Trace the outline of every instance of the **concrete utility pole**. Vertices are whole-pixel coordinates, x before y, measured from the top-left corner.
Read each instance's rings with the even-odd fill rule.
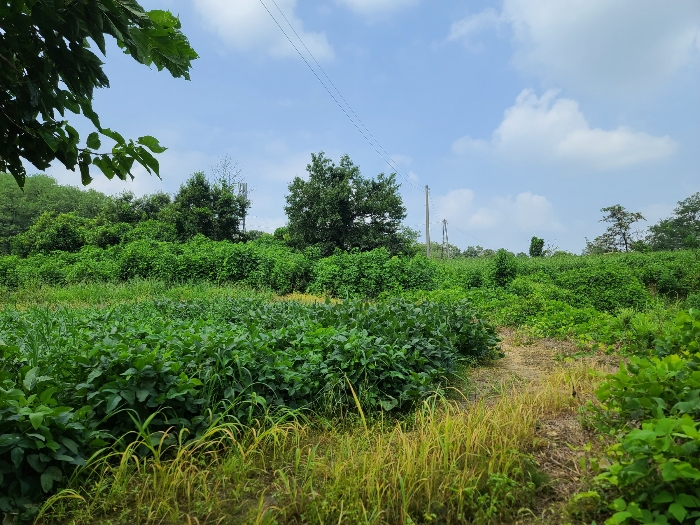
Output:
[[[429,205],[429,188],[427,184],[425,187],[426,211],[426,256],[430,259],[430,228]]]
[[[241,194],[247,202],[247,183],[243,182],[239,182],[241,183],[238,183],[239,189],[239,194]],[[245,234],[246,232],[246,210],[244,210],[242,220],[242,233]]]
[[[443,234],[442,253],[442,257],[450,258],[450,251],[448,234],[447,225],[448,223],[446,219],[443,219],[442,223],[443,225]]]

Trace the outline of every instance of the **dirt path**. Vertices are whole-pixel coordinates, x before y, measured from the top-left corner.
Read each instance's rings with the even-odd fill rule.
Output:
[[[581,468],[581,464],[588,454],[583,449],[589,443],[593,445],[593,453],[599,452],[604,446],[596,437],[593,432],[582,427],[579,415],[575,411],[569,410],[542,419],[538,424],[530,452],[535,460],[542,475],[542,486],[538,491],[533,515],[525,516],[517,523],[528,524],[547,524],[570,523],[572,519],[565,514],[566,502],[576,493],[584,489],[586,480],[590,478],[590,473]],[[497,399],[504,391],[514,388],[527,388],[531,384],[566,366],[566,358],[572,356],[580,351],[573,343],[551,339],[538,340],[524,345],[517,331],[502,329],[498,332],[502,340],[501,347],[505,356],[491,365],[474,369],[469,375],[470,395],[472,399],[483,397]],[[599,370],[614,370],[618,359],[600,354],[585,359],[589,365]]]

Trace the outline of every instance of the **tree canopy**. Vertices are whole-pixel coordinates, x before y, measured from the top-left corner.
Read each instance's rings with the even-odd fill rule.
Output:
[[[641,220],[645,220],[641,213],[628,211],[622,206],[617,204],[612,206],[600,209],[606,215],[598,222],[605,222],[609,224],[606,230],[602,235],[595,238],[592,242],[586,239],[587,245],[583,253],[589,254],[622,251],[627,252],[633,249],[634,243],[639,239],[639,233],[632,230],[632,225]]]
[[[165,150],[153,136],[142,136],[135,141],[126,139],[117,132],[103,126],[92,106],[94,88],[109,87],[109,81],[102,67],[103,63],[93,51],[95,47],[106,56],[106,36],[113,37],[121,49],[140,63],[168,70],[173,77],[189,78],[190,62],[198,57],[182,32],[179,19],[168,11],[156,10],[146,12],[135,0],[13,0],[0,3],[0,145],[0,171],[10,171],[20,188],[24,186],[26,175],[23,158],[42,171],[56,159],[69,169],[79,167],[82,183],[86,185],[91,181],[90,166],[94,165],[110,179],[116,176],[124,181],[130,175],[135,162],[159,176],[159,165],[153,154]],[[66,111],[84,115],[95,127],[82,146],[79,134],[65,119]],[[100,151],[103,136],[115,142],[110,151]]]
[[[337,249],[346,250],[357,249],[365,251],[384,246],[392,253],[403,252],[412,240],[408,238],[412,235],[401,227],[401,223],[406,214],[395,175],[380,174],[374,179],[365,178],[347,155],[342,156],[338,165],[321,153],[312,155],[312,161],[307,167],[308,181],[297,176],[289,185],[289,193],[286,197],[285,211],[287,215],[289,243],[299,248],[317,245],[325,256]]]
[[[700,191],[683,200],[678,202],[678,206],[674,210],[672,217],[663,220],[649,228],[649,234],[646,240],[652,250],[673,250],[695,248],[700,247]]]

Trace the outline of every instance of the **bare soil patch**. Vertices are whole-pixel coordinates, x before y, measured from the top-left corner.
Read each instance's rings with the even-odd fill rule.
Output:
[[[561,412],[549,415],[539,421],[530,451],[542,478],[542,484],[538,491],[533,514],[524,516],[517,522],[524,524],[545,524],[572,523],[571,517],[565,513],[566,502],[576,493],[585,490],[592,476],[586,465],[590,457],[598,457],[605,444],[590,430],[583,427],[577,410],[567,409]],[[471,370],[469,378],[469,399],[487,398],[494,401],[501,395],[515,388],[536,388],[538,381],[559,370],[566,369],[574,360],[578,363],[585,362],[587,366],[600,373],[613,372],[619,365],[619,357],[606,355],[601,352],[581,357],[581,349],[571,342],[553,339],[543,339],[524,343],[519,333],[510,329],[500,329],[499,334],[502,339],[501,348],[505,356],[491,365]],[[577,392],[573,387],[571,396],[579,396],[580,407],[593,397],[588,393]],[[583,449],[590,444],[589,451]]]

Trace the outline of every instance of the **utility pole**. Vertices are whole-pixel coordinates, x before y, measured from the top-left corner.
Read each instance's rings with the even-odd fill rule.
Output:
[[[448,223],[446,219],[443,219],[442,223],[443,225],[443,232],[442,255],[443,257],[450,258],[450,250],[448,232],[447,225]]]
[[[427,184],[425,187],[426,211],[426,256],[430,259],[430,228],[429,205],[429,188]]]
[[[243,196],[246,202],[247,202],[247,183],[245,182],[240,182],[238,183],[239,189],[239,194]],[[246,210],[245,208],[243,212],[242,223],[242,233],[245,234],[246,232]]]

